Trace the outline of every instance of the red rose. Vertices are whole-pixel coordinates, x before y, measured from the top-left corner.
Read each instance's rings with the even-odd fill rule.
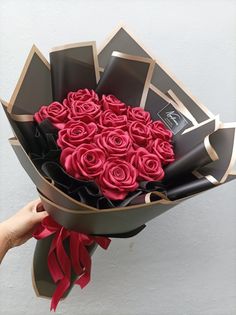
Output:
[[[151,124],[150,129],[152,135],[154,139],[159,138],[160,138],[166,141],[170,141],[173,135],[171,131],[165,127],[165,125],[160,121],[156,121]]]
[[[127,116],[125,115],[118,115],[111,110],[109,109],[101,113],[100,117],[99,118],[99,127],[102,129],[104,129],[108,127],[113,127],[120,128],[124,130],[128,129],[127,128]]]
[[[84,102],[91,101],[97,103],[99,102],[99,98],[95,91],[87,89],[80,89],[77,91],[73,92],[69,92],[66,99],[64,99],[63,104],[66,106],[70,107],[74,101],[78,101],[82,103]]]
[[[95,136],[94,140],[98,146],[98,147],[102,149],[106,152],[109,157],[124,157],[132,148],[132,142],[128,132],[124,131],[121,129],[112,128],[114,129],[105,130]]]
[[[132,156],[130,161],[135,168],[137,169],[138,173],[138,180],[155,181],[153,180],[160,181],[164,176],[164,171],[163,171],[161,162],[158,156],[154,154],[152,154],[145,149],[143,148],[138,148]]]
[[[63,149],[67,147],[75,148],[81,144],[84,143],[89,143],[94,140],[93,139],[97,131],[97,127],[96,124],[92,123],[87,124],[81,121],[76,122],[70,121],[65,125],[64,129],[60,130],[58,134],[58,136],[57,143],[60,148]]]
[[[95,178],[102,172],[104,163],[105,163],[106,157],[104,152],[93,144],[82,144],[74,149],[69,147],[62,150],[60,158],[60,162],[67,172],[67,173],[76,178],[79,179],[91,180]]]
[[[58,102],[54,102],[47,106],[42,106],[39,111],[34,114],[34,118],[37,123],[39,123],[48,118],[51,122],[56,128],[60,129],[64,128],[66,122],[68,121],[69,109],[65,106]]]
[[[74,101],[71,105],[71,110],[69,115],[69,119],[74,120],[78,120],[83,121],[87,123],[91,122],[95,122],[97,120],[101,113],[101,106],[94,102],[90,100],[82,103],[80,102],[82,101]]]
[[[123,160],[117,159],[108,159],[104,166],[103,171],[97,180],[99,186],[104,196],[112,200],[121,200],[125,198],[129,192],[136,190],[139,184],[136,182],[137,174],[137,170],[129,163]]]
[[[134,149],[135,148],[137,148],[141,146],[144,147],[148,146],[149,143],[152,138],[150,132],[150,128],[142,123],[138,121],[132,121],[128,128],[129,134],[133,142]]]
[[[144,108],[138,107],[128,107],[127,112],[127,117],[129,121],[138,121],[146,125],[149,125],[152,121],[150,115],[151,114],[143,109]]]
[[[116,96],[109,94],[111,95],[102,95],[102,98],[100,102],[104,110],[110,109],[111,110],[118,115],[126,114],[127,110],[127,108],[126,104],[121,101],[115,97]]]
[[[170,142],[166,141],[164,141],[161,139],[157,138],[149,147],[150,152],[151,152],[157,155],[160,159],[163,165],[169,164],[175,160],[173,148],[173,146]]]

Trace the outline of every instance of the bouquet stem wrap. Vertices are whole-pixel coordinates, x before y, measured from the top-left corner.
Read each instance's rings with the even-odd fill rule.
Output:
[[[107,249],[111,241],[108,237],[94,236],[69,230],[68,230],[54,221],[49,215],[40,224],[33,233],[33,236],[38,240],[44,239],[52,235],[54,236],[48,254],[47,262],[50,274],[53,280],[57,285],[56,289],[51,300],[51,307],[50,309],[55,311],[60,300],[71,285],[71,274],[72,268],[79,278],[74,282],[82,288],[83,288],[89,283],[90,279],[92,261],[87,247],[92,245],[97,244],[104,249]],[[70,254],[68,255],[64,247],[63,243],[66,239],[69,241],[69,250]]]

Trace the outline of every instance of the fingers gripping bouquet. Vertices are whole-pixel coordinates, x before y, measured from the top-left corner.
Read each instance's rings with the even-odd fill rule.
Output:
[[[201,192],[215,187],[235,178],[233,171],[235,159],[235,123],[224,124],[206,108],[196,101],[183,86],[179,83],[134,40],[122,26],[105,44],[97,56],[94,42],[81,43],[55,48],[50,54],[50,65],[34,45],[9,104],[2,101],[4,109],[15,135],[10,142],[20,162],[36,186],[44,207],[50,214],[34,232],[34,236],[38,239],[33,260],[33,282],[36,293],[40,296],[52,297],[51,308],[55,310],[60,298],[66,296],[75,283],[83,288],[90,281],[91,263],[91,256],[98,245],[106,250],[112,237],[131,237],[140,232],[147,222],[185,200]]]

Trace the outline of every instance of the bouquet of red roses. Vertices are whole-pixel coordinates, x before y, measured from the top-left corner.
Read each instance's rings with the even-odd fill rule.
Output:
[[[164,176],[164,172],[163,167],[174,161],[173,145],[171,144],[172,134],[161,121],[152,121],[150,113],[139,107],[132,107],[127,105],[112,95],[102,95],[101,101],[95,91],[86,89],[81,89],[75,92],[69,92],[67,98],[64,99],[62,103],[54,102],[47,106],[42,106],[39,111],[34,114],[35,122],[40,123],[47,119],[51,122],[54,127],[58,129],[58,134],[57,145],[62,150],[60,154],[60,163],[68,174],[79,180],[94,180],[100,189],[102,195],[112,200],[123,200],[131,192],[136,191],[141,181],[161,181]]]
[[[33,259],[33,282],[36,293],[41,296],[52,297],[51,309],[55,309],[61,297],[66,296],[75,283],[83,287],[90,281],[91,263],[91,256],[97,245],[107,249],[111,237],[131,237],[142,231],[147,222],[185,200],[201,192],[215,187],[236,178],[232,171],[235,160],[235,123],[224,124],[205,107],[195,100],[185,88],[162,66],[151,57],[130,35],[122,26],[116,33],[103,47],[97,55],[95,42],[80,43],[54,48],[50,54],[50,67],[44,56],[33,46],[13,95],[9,103],[2,101],[3,107],[14,132],[15,136],[10,142],[20,162],[36,186],[43,205],[49,215],[33,234],[38,240]]]

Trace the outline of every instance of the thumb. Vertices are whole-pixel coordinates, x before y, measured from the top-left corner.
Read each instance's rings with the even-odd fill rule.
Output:
[[[49,215],[48,214],[45,210],[41,212],[38,212],[34,213],[34,215],[35,223],[39,223],[45,218]]]

